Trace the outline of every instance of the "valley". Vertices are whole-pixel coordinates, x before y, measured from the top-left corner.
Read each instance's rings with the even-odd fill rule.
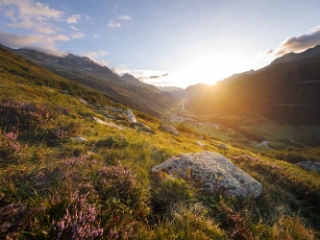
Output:
[[[253,108],[241,112],[224,98],[212,94],[211,89],[217,92],[223,88],[206,87],[208,91],[193,90],[204,86],[194,86],[185,90],[177,89],[171,94],[139,82],[131,83],[122,82],[119,76],[112,76],[120,82],[100,85],[96,74],[82,73],[79,69],[65,68],[66,72],[50,68],[46,62],[47,57],[38,65],[40,60],[34,61],[5,47],[0,47],[0,238],[9,239],[272,239],[319,239],[320,213],[318,206],[320,195],[320,176],[317,168],[320,161],[320,131],[316,112],[296,121],[291,121],[286,114],[272,118],[262,110],[255,112]],[[103,68],[100,81],[106,81],[104,74],[110,70]],[[177,105],[185,98],[185,108]],[[245,75],[234,80],[247,81]],[[301,111],[298,107],[297,112],[293,111],[290,116],[295,116]],[[123,81],[134,81],[129,75]],[[81,62],[88,60],[72,56]],[[309,104],[315,104],[316,98],[310,100]],[[90,77],[92,82],[82,82]],[[312,114],[314,119],[307,123]]]

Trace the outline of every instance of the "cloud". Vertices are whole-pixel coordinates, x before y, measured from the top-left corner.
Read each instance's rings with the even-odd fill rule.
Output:
[[[85,37],[85,34],[81,32],[75,32],[77,33],[73,33],[71,36],[72,38],[81,39]]]
[[[320,30],[320,26],[316,26],[310,30],[311,32],[315,32]]]
[[[95,34],[91,37],[96,38],[100,37],[98,36],[100,35]]]
[[[79,23],[77,22],[81,19],[81,15],[77,14],[76,14],[74,15],[73,15],[66,20],[67,23],[70,24],[74,24]]]
[[[78,31],[82,29],[78,28],[77,28],[72,25],[69,27],[73,30]]]
[[[91,52],[85,53],[82,55],[89,57],[89,58],[93,58],[102,57],[108,55],[109,52],[108,51],[100,50],[102,51]]]
[[[152,79],[156,79],[169,76],[169,73],[167,73],[157,76],[150,76],[147,78]]]
[[[265,54],[269,54],[273,53],[273,50],[271,48],[269,51],[268,49],[265,53]]]
[[[43,19],[47,19],[51,18],[58,19],[62,17],[63,13],[63,12],[53,9],[50,8],[38,2],[34,2],[33,0],[23,0],[25,1],[17,0],[0,0],[0,7],[4,7],[9,6],[16,7],[20,15],[31,17],[37,16],[38,17],[42,17]],[[9,9],[12,10],[14,9]]]
[[[121,15],[123,16],[118,16],[118,18],[124,21],[127,21],[132,19],[130,16],[126,15]]]
[[[33,0],[23,0],[25,1],[17,0],[0,0],[0,11],[4,13],[4,15],[12,21],[8,25],[9,27],[26,29],[30,30],[34,32],[46,34],[55,34],[57,29],[48,21],[57,21],[62,19],[64,13],[61,11],[53,9],[45,5],[38,2],[34,2]]]
[[[112,28],[117,28],[121,26],[122,24],[119,22],[115,22],[114,20],[110,20],[110,22],[108,24],[109,27]]]
[[[122,74],[122,71],[118,68],[111,68],[111,69],[115,74],[120,75]]]
[[[108,62],[101,58],[104,57],[109,54],[109,52],[104,50],[102,50],[100,51],[91,52],[79,53],[83,56],[87,57],[96,63],[102,66],[108,66],[109,64]]]
[[[44,52],[53,55],[57,56],[61,56],[66,55],[66,53],[58,51],[55,47],[55,45],[52,39],[48,39],[45,37],[41,35],[15,35],[10,33],[4,32],[0,32],[0,43],[6,46],[13,48],[30,48]],[[62,35],[57,35],[54,40],[60,41],[64,41],[68,40],[68,38]]]
[[[313,28],[309,34],[305,34],[288,38],[275,50],[275,54],[278,55],[282,55],[291,52],[299,52],[309,48],[313,47],[318,44],[320,44],[320,26],[316,26],[318,27]]]
[[[71,39],[68,37],[60,34],[58,35],[51,36],[51,38],[50,39],[54,41],[68,41]]]

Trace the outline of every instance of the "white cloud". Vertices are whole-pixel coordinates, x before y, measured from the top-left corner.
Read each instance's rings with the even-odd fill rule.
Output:
[[[30,48],[45,52],[52,55],[60,55],[58,56],[66,55],[66,53],[61,52],[56,49],[53,39],[49,39],[45,37],[42,35],[15,35],[10,33],[4,32],[0,32],[0,43],[4,44],[6,46],[13,48]],[[68,38],[62,35],[57,35],[54,40],[59,41],[64,41],[68,40]]]
[[[80,53],[80,55],[87,57],[96,63],[102,66],[108,66],[109,64],[109,62],[108,62],[102,58],[109,54],[108,53],[110,52],[103,50],[100,51],[90,52]]]
[[[127,21],[132,19],[130,16],[126,15],[121,15],[123,16],[118,16],[118,18],[124,21]]]
[[[112,28],[117,28],[121,26],[122,24],[118,22],[113,21],[115,20],[110,20],[110,22],[108,24],[109,27]]]
[[[62,17],[63,13],[63,12],[53,9],[52,9],[45,5],[38,2],[34,2],[33,0],[22,0],[24,1],[18,0],[0,0],[0,7],[8,6],[12,6],[16,7],[20,14],[26,17],[29,16],[29,17],[40,16],[44,19],[55,18],[53,19],[58,19]]]
[[[17,0],[0,0],[0,10],[3,14],[12,21],[7,25],[10,27],[17,28],[28,29],[34,32],[46,34],[55,34],[56,30],[49,21],[53,20],[57,21],[62,19],[64,13],[61,11],[53,9],[45,5],[38,2],[34,2],[33,0],[23,0],[25,1]]]
[[[82,30],[79,28],[77,28],[72,25],[69,27],[73,30],[78,31]]]
[[[314,28],[310,29],[311,32],[315,32],[320,30],[320,26],[315,26]]]
[[[91,37],[96,38],[100,37],[98,36],[100,35],[95,34]]]
[[[102,51],[91,52],[83,53],[82,55],[86,56],[87,57],[92,59],[100,57],[104,57],[104,56],[108,55],[109,52],[104,50],[100,50]]]
[[[122,74],[122,71],[118,68],[111,68],[111,69],[115,74],[120,75]]]
[[[85,37],[85,34],[81,32],[76,32],[78,33],[74,33],[70,36],[73,38],[81,39]]]
[[[51,36],[50,40],[51,39],[53,41],[68,41],[71,39],[68,37],[60,34],[58,35]]]
[[[299,52],[315,46],[316,45],[320,44],[320,26],[316,26],[318,27],[313,28],[309,34],[305,34],[288,38],[283,42],[281,44],[274,52],[277,55],[282,55],[291,52]]]
[[[74,24],[79,23],[77,22],[81,19],[81,15],[77,14],[76,14],[74,15],[73,15],[66,20],[66,22],[70,24]]]

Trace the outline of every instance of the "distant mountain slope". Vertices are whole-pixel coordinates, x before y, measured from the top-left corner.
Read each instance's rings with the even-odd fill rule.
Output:
[[[109,98],[150,114],[158,116],[177,104],[178,100],[168,92],[162,91],[153,86],[138,81],[128,81],[123,79],[106,67],[103,67],[95,63],[87,57],[81,57],[69,54],[64,57],[59,57],[50,55],[30,49],[19,49],[17,50],[11,50],[20,55],[29,59],[48,70],[53,72],[61,76],[74,81],[80,83],[107,94]]]
[[[209,112],[218,114],[224,114],[235,113],[240,114],[252,112],[257,113],[281,122],[297,124],[316,124],[320,125],[320,62],[319,47],[315,47],[297,55],[293,61],[283,62],[280,64],[272,64],[251,74],[241,75],[235,79],[233,78],[222,81],[213,86],[199,85],[190,87],[185,90],[184,95],[187,100],[185,104],[186,108],[199,113]]]
[[[164,91],[170,92],[171,93],[175,93],[183,91],[183,88],[178,87],[174,86],[163,86],[161,87],[157,87],[160,89]]]
[[[320,45],[318,45],[314,47],[309,49],[301,53],[294,53],[292,52],[284,55],[274,60],[270,65],[278,64],[288,62],[296,61],[301,60],[307,58],[311,58],[315,57],[320,56]]]

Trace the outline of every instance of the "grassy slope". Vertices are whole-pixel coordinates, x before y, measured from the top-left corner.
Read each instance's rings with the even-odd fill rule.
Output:
[[[92,120],[93,116],[104,119],[94,107],[79,103],[78,96],[102,104],[115,104],[102,96],[94,98],[97,93],[72,83],[6,52],[1,52],[0,70],[0,98],[2,109],[7,110],[1,112],[0,157],[0,219],[1,237],[9,233],[24,239],[55,239],[59,232],[63,232],[63,239],[69,239],[77,234],[80,239],[96,234],[100,236],[99,229],[104,228],[102,238],[107,239],[261,239],[312,239],[320,228],[320,213],[318,207],[320,187],[320,179],[318,174],[306,171],[292,164],[252,153],[248,150],[228,145],[228,151],[222,151],[212,144],[220,144],[217,140],[211,139],[201,140],[207,145],[202,148],[195,144],[198,138],[197,133],[185,131],[177,137],[158,130],[159,120],[140,114],[145,119],[139,119],[157,132],[153,135],[126,127],[122,131],[96,123]],[[220,152],[263,184],[265,192],[257,199],[246,199],[226,198],[219,194],[206,196],[181,179],[169,178],[165,176],[151,177],[150,169],[173,155],[190,152],[198,152],[203,150]],[[74,231],[67,227],[62,231],[62,221],[67,225],[68,219],[81,225],[80,221],[76,216],[76,211],[83,213],[87,216],[96,217],[95,222],[85,218],[84,222],[87,228]],[[67,96],[60,93],[59,88],[67,85],[74,96]],[[75,136],[84,136],[88,142],[78,142],[70,139]],[[27,104],[34,110],[17,111]],[[8,228],[6,222],[14,223]],[[12,111],[17,118],[12,118]]]
[[[151,85],[141,83],[133,85],[123,80],[117,75],[112,72],[109,68],[101,66],[88,59],[70,55],[63,58],[54,56],[28,49],[13,50],[46,69],[55,73],[60,76],[74,81],[100,91],[106,93],[110,99],[127,105],[153,115],[158,116],[168,111],[178,103],[178,99],[169,93],[162,91]],[[92,68],[92,72],[84,69],[89,67]]]

